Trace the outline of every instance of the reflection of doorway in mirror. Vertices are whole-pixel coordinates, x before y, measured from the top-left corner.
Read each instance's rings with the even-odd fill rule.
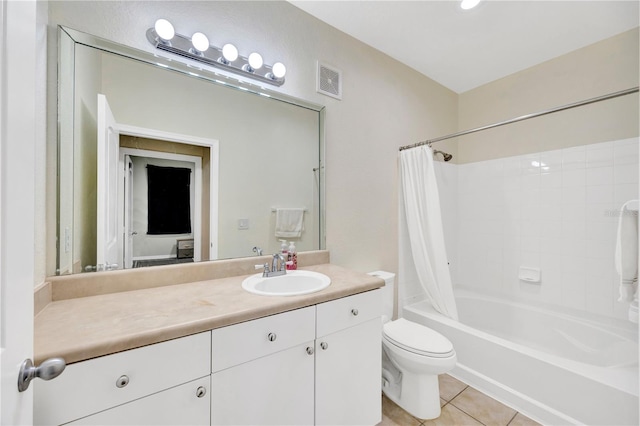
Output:
[[[123,185],[125,189],[123,204],[124,214],[124,242],[125,268],[197,261],[202,260],[201,247],[194,247],[193,258],[177,258],[177,239],[193,239],[195,235],[202,235],[202,196],[204,189],[201,157],[126,148],[121,148],[123,157],[124,179]],[[188,233],[152,235],[148,231],[149,200],[148,195],[148,166],[166,167],[190,170],[189,200],[185,200],[186,205],[181,207],[190,210],[190,222],[192,226],[192,232]]]
[[[138,266],[149,266],[158,264],[178,262],[176,250],[177,240],[184,239],[186,234],[174,235],[166,238],[172,247],[169,252],[146,252],[137,248],[144,247],[143,240],[147,237],[146,246],[154,246],[148,242],[154,238],[158,244],[162,236],[146,236],[146,225],[133,225],[134,215],[137,209],[135,201],[129,199],[136,196],[133,189],[136,179],[132,179],[132,185],[125,181],[129,166],[125,164],[125,154],[133,158],[132,177],[137,169],[142,171],[142,183],[143,191],[146,197],[146,165],[136,167],[135,158],[146,159],[160,165],[163,161],[182,161],[193,165],[192,181],[192,234],[188,237],[193,239],[193,261],[216,259],[218,252],[218,156],[219,141],[119,124],[121,132],[119,144],[121,171],[120,187],[125,189],[120,199],[120,209],[123,220],[122,227],[124,263],[126,268],[133,267],[136,260]],[[131,202],[124,206],[127,199]]]

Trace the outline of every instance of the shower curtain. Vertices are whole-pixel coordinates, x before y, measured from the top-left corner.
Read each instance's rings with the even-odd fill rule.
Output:
[[[451,278],[448,266],[441,215],[439,196],[434,168],[433,151],[428,145],[400,151],[400,162],[401,188],[412,255],[414,260],[416,272],[420,282],[434,308],[442,314],[454,319],[458,319]]]

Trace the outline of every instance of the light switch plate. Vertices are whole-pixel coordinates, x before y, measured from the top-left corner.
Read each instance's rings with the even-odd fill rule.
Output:
[[[238,229],[241,230],[245,230],[249,229],[249,219],[238,219]]]

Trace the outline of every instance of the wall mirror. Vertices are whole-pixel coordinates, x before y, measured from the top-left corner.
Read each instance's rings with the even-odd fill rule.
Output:
[[[324,249],[324,176],[323,107],[204,69],[184,61],[147,53],[64,27],[59,27],[58,102],[57,275],[64,274],[206,260],[225,259],[257,255],[253,247],[260,247],[266,255],[278,251],[282,239],[295,242],[298,251]],[[302,226],[291,218],[302,214]],[[277,228],[286,231],[287,238],[276,233]]]

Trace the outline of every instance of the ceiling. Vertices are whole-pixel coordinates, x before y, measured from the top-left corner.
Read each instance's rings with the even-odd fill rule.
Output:
[[[467,11],[460,9],[458,1],[377,1],[371,0],[349,1],[289,1],[308,13],[405,64],[458,93],[463,92],[639,26],[639,0],[607,1],[506,1],[484,0],[474,9]]]

